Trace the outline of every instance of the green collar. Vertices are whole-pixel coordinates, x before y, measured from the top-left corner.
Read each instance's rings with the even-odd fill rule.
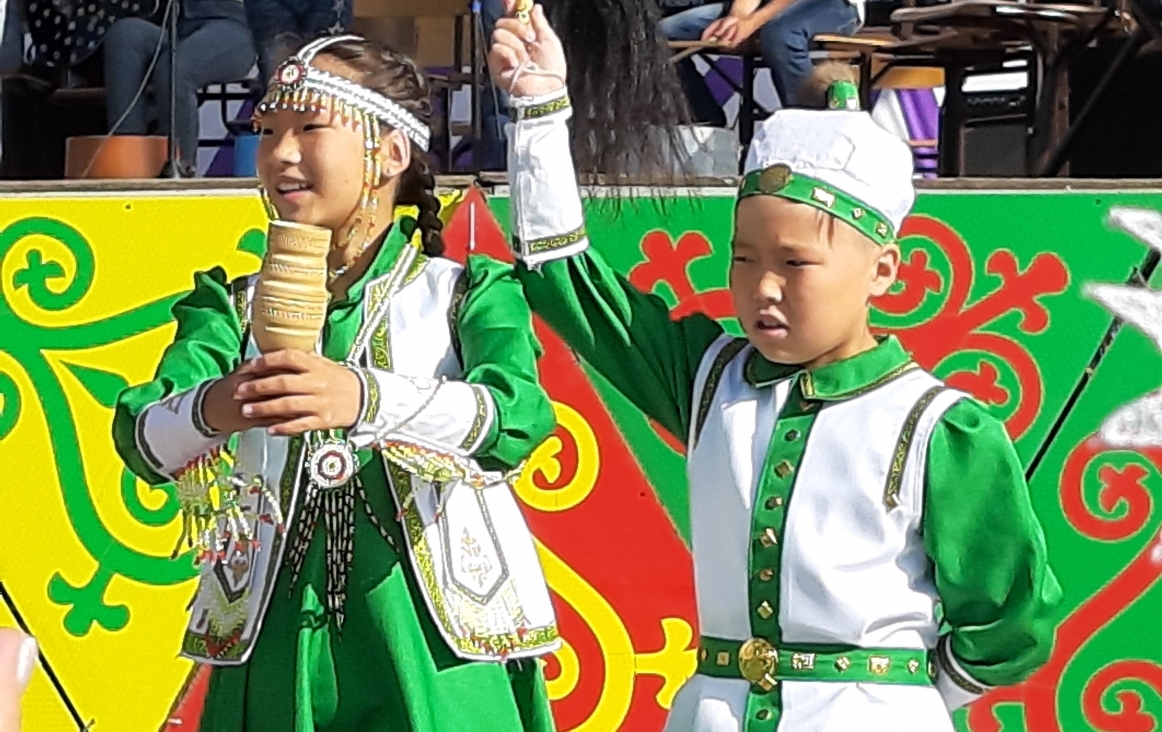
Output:
[[[918,368],[895,336],[877,336],[878,346],[850,358],[828,364],[813,370],[804,370],[799,366],[773,363],[763,358],[757,350],[752,352],[745,365],[744,375],[751,387],[760,388],[799,374],[803,396],[809,399],[828,400],[849,399],[872,389],[910,370]]]
[[[392,225],[387,232],[372,263],[362,275],[347,288],[346,297],[334,300],[336,304],[359,301],[367,284],[384,275],[392,268],[404,247],[412,238],[418,228],[417,220],[411,215],[413,209],[409,207],[397,207]]]

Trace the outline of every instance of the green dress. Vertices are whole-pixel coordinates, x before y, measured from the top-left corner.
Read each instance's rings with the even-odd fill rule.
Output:
[[[483,718],[494,731],[550,732],[554,726],[538,660],[511,661],[505,664],[464,661],[454,655],[432,621],[410,562],[380,460],[363,459],[361,474],[371,511],[394,542],[387,541],[363,510],[356,511],[353,560],[348,577],[345,621],[340,630],[325,608],[327,573],[323,521],[315,529],[300,578],[291,588],[290,569],[284,564],[250,660],[243,666],[214,668],[200,728],[203,732],[374,731],[451,732],[478,728]],[[518,465],[551,431],[554,421],[550,401],[538,384],[535,361],[538,347],[532,334],[530,314],[510,267],[475,256],[463,276],[469,278],[462,303],[449,320],[458,339],[464,380],[488,387],[497,415],[472,457],[495,470]],[[151,404],[231,372],[242,360],[241,322],[222,269],[196,275],[194,290],[173,307],[178,331],[151,382],[124,391],[115,410],[114,437],[118,452],[134,472],[152,484],[167,482],[138,451],[134,430],[136,417]],[[407,242],[415,222],[402,218],[388,235],[370,269],[328,308],[323,355],[342,361],[363,319],[364,285],[388,271]]]

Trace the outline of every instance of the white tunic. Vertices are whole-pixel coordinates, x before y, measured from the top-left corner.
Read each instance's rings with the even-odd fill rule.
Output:
[[[922,412],[909,450],[897,507],[889,511],[884,504],[884,489],[893,452],[907,416],[923,395],[941,382],[917,368],[857,397],[825,404],[816,416],[786,509],[780,577],[779,621],[784,644],[837,644],[871,648],[934,649],[939,636],[934,614],[937,596],[920,533],[927,438],[945,411],[965,395],[952,390],[941,391]],[[752,348],[748,346],[724,369],[701,433],[688,456],[692,545],[701,634],[739,642],[752,637],[749,593],[752,510],[771,435],[791,388],[791,379],[757,390],[744,379],[743,367]],[[891,730],[895,732],[952,732],[949,710],[935,687],[901,685],[787,680],[780,682],[783,706],[778,730],[798,732],[850,732],[854,730]],[[666,728],[667,732],[736,732],[743,729],[750,682],[696,675],[677,693]],[[731,338],[725,335],[704,355],[695,390],[695,414],[711,363]]]

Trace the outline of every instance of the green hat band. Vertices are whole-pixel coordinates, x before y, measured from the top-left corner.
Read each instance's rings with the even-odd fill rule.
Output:
[[[830,84],[827,90],[827,104],[829,110],[860,110],[860,92],[855,83],[845,80],[839,80]]]
[[[778,164],[767,168],[750,172],[743,176],[738,196],[739,200],[756,195],[771,195],[810,205],[848,223],[876,243],[882,245],[894,241],[895,235],[893,227],[883,215],[833,186],[810,176],[795,173],[786,165]]]

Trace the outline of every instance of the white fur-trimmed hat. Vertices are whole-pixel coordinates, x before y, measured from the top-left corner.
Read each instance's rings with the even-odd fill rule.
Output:
[[[874,241],[881,244],[893,241],[915,201],[912,152],[906,143],[880,126],[865,112],[846,109],[812,110],[788,109],[779,111],[762,123],[749,148],[738,198],[762,194],[779,196],[814,206],[851,224]]]

